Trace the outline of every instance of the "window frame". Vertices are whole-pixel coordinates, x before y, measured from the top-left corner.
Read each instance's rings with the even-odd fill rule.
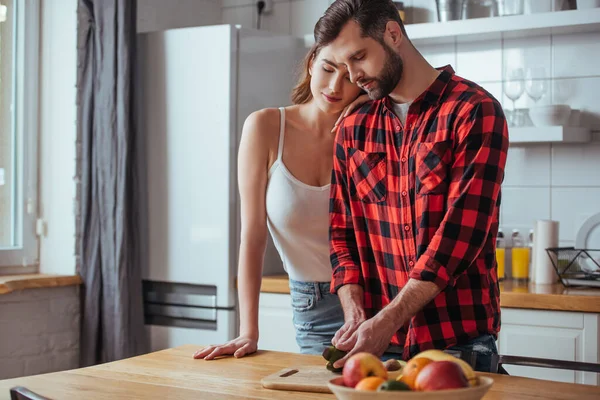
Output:
[[[33,273],[38,271],[39,265],[38,208],[38,170],[39,106],[40,98],[39,93],[40,27],[40,0],[11,0],[15,11],[7,17],[16,19],[16,38],[13,38],[13,92],[15,108],[12,112],[13,120],[13,153],[16,165],[15,172],[10,179],[16,178],[16,200],[12,219],[16,221],[14,234],[17,245],[13,247],[0,247],[0,274]]]

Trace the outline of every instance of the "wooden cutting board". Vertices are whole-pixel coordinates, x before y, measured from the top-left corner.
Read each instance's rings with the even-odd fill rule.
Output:
[[[283,369],[278,372],[265,377],[261,380],[262,386],[268,389],[297,391],[323,393],[331,393],[327,385],[328,381],[342,375],[330,371],[326,369],[325,365],[319,366],[310,366],[292,367]]]
[[[343,375],[329,371],[324,366],[306,366],[285,368],[276,373],[269,375],[261,380],[262,386],[268,389],[296,391],[323,393],[332,393],[328,387],[328,382],[334,378],[340,377]],[[395,379],[400,373],[400,371],[388,371],[388,379]]]

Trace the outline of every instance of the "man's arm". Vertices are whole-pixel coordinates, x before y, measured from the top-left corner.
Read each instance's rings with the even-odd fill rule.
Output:
[[[364,308],[364,281],[360,267],[360,257],[358,252],[350,208],[349,184],[347,170],[347,155],[345,139],[345,125],[343,121],[337,131],[334,147],[334,155],[330,197],[330,256],[332,267],[332,273],[331,292],[338,294],[343,308],[345,324],[334,336],[332,343],[343,350],[351,348],[354,344],[351,338],[358,327],[366,318]]]
[[[356,244],[356,240],[350,206],[350,195],[347,168],[347,146],[345,142],[346,120],[344,120],[337,131],[334,149],[333,167],[330,194],[330,228],[329,232],[330,244],[330,258],[333,269],[332,273],[331,292],[336,293],[343,285],[356,285],[365,286],[360,267],[360,258]]]
[[[453,285],[457,277],[463,273],[478,257],[489,235],[499,197],[500,189],[503,179],[508,147],[508,131],[501,107],[497,101],[486,99],[474,107],[469,116],[457,130],[457,143],[454,153],[454,160],[451,170],[451,181],[449,187],[449,205],[443,220],[422,256],[418,260],[410,274],[410,278],[435,283],[441,292],[447,285]]]

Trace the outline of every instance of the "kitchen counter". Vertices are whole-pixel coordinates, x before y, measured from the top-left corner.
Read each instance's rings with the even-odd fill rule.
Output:
[[[23,386],[39,395],[54,399],[166,399],[244,399],[248,398],[269,399],[336,399],[332,394],[324,394],[271,390],[262,388],[260,379],[289,366],[325,366],[322,357],[288,353],[261,351],[253,355],[239,359],[227,358],[212,361],[194,360],[191,355],[201,346],[188,345],[105,364],[68,371],[0,381],[0,399],[10,399],[9,389],[16,386]],[[600,399],[600,388],[588,385],[569,384],[508,376],[485,374],[494,378],[494,383],[484,400],[574,399]]]
[[[0,294],[5,294],[21,290],[35,288],[43,288],[69,286],[82,284],[82,278],[78,275],[59,275],[37,274],[25,274],[21,275],[6,275],[0,276]]]
[[[526,284],[520,284],[509,280],[500,283],[500,287],[501,295],[500,299],[502,307],[513,308],[533,309],[563,311],[582,312],[600,313],[600,289],[596,288],[566,288],[560,283],[544,285],[537,285],[532,283]],[[272,293],[289,294],[288,277],[286,275],[263,276],[261,291],[265,293]]]

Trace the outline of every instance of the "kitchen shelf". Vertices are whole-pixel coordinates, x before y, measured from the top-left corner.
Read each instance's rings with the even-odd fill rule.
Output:
[[[456,40],[465,41],[482,40],[500,37],[509,38],[513,37],[534,36],[546,34],[558,34],[584,32],[600,30],[600,8],[572,10],[520,15],[439,22],[412,24],[406,24],[407,35],[414,44],[421,45],[452,42]],[[305,35],[305,46],[310,47],[314,42],[313,34]]]
[[[588,128],[555,126],[548,126],[546,127],[509,127],[509,141],[511,145],[517,144],[538,143],[583,143],[591,141],[591,133]]]

